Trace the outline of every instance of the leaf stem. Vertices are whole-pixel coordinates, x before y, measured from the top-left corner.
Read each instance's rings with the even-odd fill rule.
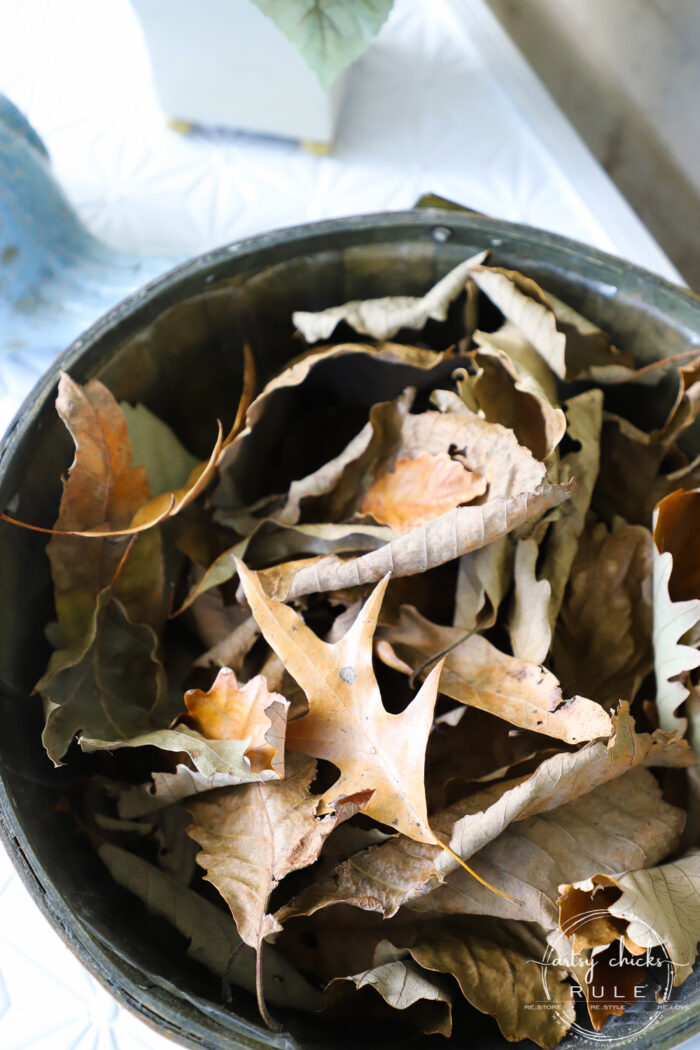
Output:
[[[464,635],[414,669],[409,677],[408,682],[410,688],[414,690],[417,686],[417,677],[423,673],[426,669],[447,655],[467,640],[474,634],[475,628],[473,628]]]
[[[255,972],[257,1005],[261,1016],[268,1028],[273,1031],[282,1031],[282,1026],[272,1018],[268,1011],[264,998],[263,990],[262,969],[262,954],[263,942],[259,940],[256,950],[256,968]]]
[[[499,896],[521,907],[523,906],[523,902],[497,889],[480,876],[456,853],[446,844],[436,839],[441,848],[457,861],[459,865],[481,884]]]

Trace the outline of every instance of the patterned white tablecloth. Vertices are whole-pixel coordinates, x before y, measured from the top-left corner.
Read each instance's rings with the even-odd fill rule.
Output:
[[[481,0],[401,0],[370,51],[351,71],[335,149],[329,157],[314,156],[295,144],[228,132],[182,136],[169,129],[157,107],[143,39],[127,0],[1,0],[0,90],[20,107],[46,141],[58,179],[91,232],[125,252],[166,254],[176,260],[263,230],[329,217],[413,206],[418,197],[429,190],[485,213],[563,233],[630,259],[675,281],[679,276],[530,71]],[[39,913],[0,848],[0,1049],[7,1050],[157,1050],[172,1045],[117,1005],[74,958]],[[39,352],[25,352],[0,359],[0,430],[49,360]]]

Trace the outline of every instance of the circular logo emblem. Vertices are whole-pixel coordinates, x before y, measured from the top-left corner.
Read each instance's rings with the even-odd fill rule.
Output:
[[[590,1041],[598,1043],[619,1043],[637,1036],[654,1025],[671,998],[674,978],[674,967],[664,945],[647,948],[625,943],[622,939],[614,940],[610,945],[574,953],[570,942],[561,937],[561,943],[567,946],[567,952],[549,945],[540,963],[544,995],[543,1009],[553,1009],[568,1025],[569,1017],[561,1000],[561,970],[566,970],[578,983],[574,988],[575,1019],[570,1029]],[[610,923],[610,914],[607,909],[589,910],[568,918],[564,932],[566,938],[573,938],[577,932],[598,921]],[[640,938],[650,944],[660,940],[645,923],[647,935]],[[605,1024],[612,1016],[615,1020],[611,1025]]]

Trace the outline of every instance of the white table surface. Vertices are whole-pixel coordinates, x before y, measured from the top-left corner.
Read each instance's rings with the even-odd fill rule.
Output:
[[[1,0],[0,90],[21,108],[45,140],[60,182],[88,228],[114,247],[132,253],[154,253],[179,259],[264,230],[328,217],[410,207],[423,193],[434,192],[493,216],[547,228],[627,258],[674,281],[678,274],[551,100],[481,0],[397,0],[393,14],[366,56],[351,70],[335,148],[329,157],[314,156],[295,144],[228,132],[182,136],[169,129],[157,107],[143,40],[128,0]],[[0,848],[0,1049],[7,1050],[155,1050],[173,1045],[116,1004],[75,959],[37,909]],[[48,362],[40,353],[24,352],[0,359],[0,429]],[[700,1037],[685,1046],[700,1050]]]

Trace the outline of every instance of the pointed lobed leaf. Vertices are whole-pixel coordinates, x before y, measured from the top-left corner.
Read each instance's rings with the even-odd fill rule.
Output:
[[[685,731],[687,721],[675,713],[688,696],[689,690],[678,677],[700,666],[700,650],[684,644],[680,640],[700,622],[700,600],[694,599],[676,602],[672,601],[668,592],[673,566],[673,557],[669,551],[660,553],[654,545],[653,558],[653,645],[656,682],[656,705],[660,724],[664,729]]]
[[[372,593],[350,629],[335,645],[322,642],[306,625],[294,609],[266,597],[255,574],[239,562],[239,572],[247,600],[264,637],[306,694],[309,702],[309,713],[288,726],[288,748],[333,762],[340,771],[340,778],[324,795],[325,802],[368,789],[374,792],[365,809],[366,815],[394,827],[418,841],[436,841],[428,823],[423,778],[426,743],[431,728],[439,670],[431,675],[409,706],[399,715],[389,714],[384,708],[372,665],[372,639],[388,579],[383,580]]]

